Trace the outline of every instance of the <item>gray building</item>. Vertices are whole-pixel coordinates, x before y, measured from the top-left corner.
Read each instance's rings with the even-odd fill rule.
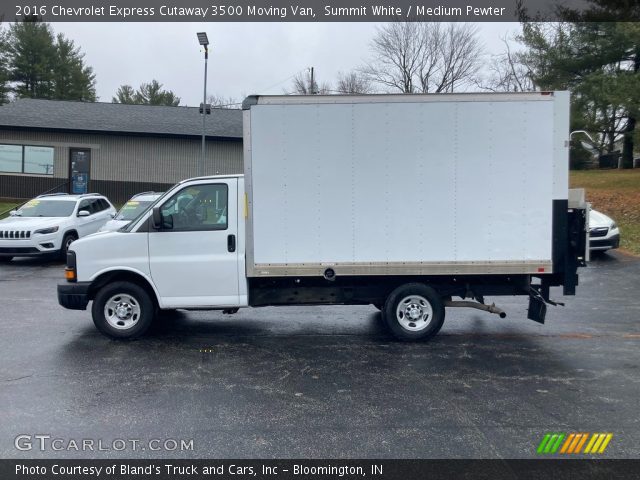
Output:
[[[140,191],[162,191],[180,180],[198,175],[198,164],[201,157],[202,117],[198,108],[136,105],[22,99],[0,107],[0,198],[29,198],[45,192],[99,192],[120,203]],[[242,114],[240,110],[224,109],[213,109],[206,119],[206,143],[205,174],[242,173]]]

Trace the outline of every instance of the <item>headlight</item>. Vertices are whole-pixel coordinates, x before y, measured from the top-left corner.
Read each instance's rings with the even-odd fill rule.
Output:
[[[55,227],[44,228],[46,229],[41,229],[34,231],[34,234],[49,234],[57,232],[59,228],[58,226],[53,226]]]
[[[610,229],[615,229],[619,227],[617,225],[616,222],[613,222],[610,227]]]

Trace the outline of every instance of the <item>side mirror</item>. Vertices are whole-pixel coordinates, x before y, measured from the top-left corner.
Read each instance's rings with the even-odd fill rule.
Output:
[[[160,230],[161,229],[173,229],[173,218],[171,215],[167,217],[163,217],[161,212],[160,205],[152,208],[152,221],[154,229]]]
[[[156,229],[160,229],[162,224],[162,215],[159,207],[154,207],[152,210],[152,217],[153,227]]]
[[[18,212],[17,210],[13,210],[9,212],[9,215],[13,217],[18,216],[19,216]]]
[[[80,210],[77,215],[79,217],[88,217],[90,214],[90,212],[86,210]]]
[[[116,217],[116,213],[112,213],[109,215],[111,219],[114,219]]]

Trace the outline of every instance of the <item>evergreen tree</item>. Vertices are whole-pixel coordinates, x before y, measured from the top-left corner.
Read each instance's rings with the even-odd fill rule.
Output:
[[[572,90],[572,129],[584,129],[598,135],[601,152],[610,152],[615,149],[615,141],[622,136],[623,167],[628,168],[632,166],[637,120],[640,116],[640,24],[628,22],[568,22],[551,24],[523,23],[522,41],[529,48],[525,58],[533,73],[533,80],[542,90],[567,89]]]
[[[132,104],[136,104],[135,95],[135,90],[129,85],[121,85],[116,92],[116,96],[112,98],[112,103]]]
[[[154,79],[150,82],[141,84],[137,91],[134,92],[133,88],[129,85],[121,85],[112,99],[113,103],[135,104],[142,105],[154,105],[177,106],[180,104],[180,98],[175,95],[172,91],[162,89],[163,85]]]
[[[18,98],[51,98],[53,93],[53,73],[56,56],[56,51],[54,43],[54,37],[51,27],[46,23],[41,22],[35,17],[31,17],[22,22],[16,22],[10,26],[8,38],[8,62],[9,80],[13,84],[12,89]]]
[[[62,34],[55,36],[49,24],[42,22],[36,17],[28,17],[25,21],[12,24],[6,37],[6,64],[7,76],[12,92],[19,98],[37,98],[63,100],[96,101],[95,85],[95,76],[91,67],[84,64],[84,55],[74,43]]]
[[[2,28],[1,22],[0,25],[0,105],[9,102],[9,80],[8,71],[7,38],[6,32]]]
[[[57,34],[56,45],[56,61],[53,73],[53,79],[54,87],[53,98],[61,100],[71,100],[92,101],[96,101],[95,80],[95,76],[91,67],[84,65],[84,55],[72,40],[67,39],[61,34]]]

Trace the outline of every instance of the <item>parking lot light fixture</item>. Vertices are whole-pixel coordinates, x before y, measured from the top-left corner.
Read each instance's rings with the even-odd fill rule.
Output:
[[[204,57],[205,62],[204,75],[204,87],[202,111],[202,147],[201,158],[199,168],[199,175],[204,176],[205,148],[205,137],[206,133],[205,126],[207,110],[206,90],[207,86],[207,74],[208,52],[208,47],[209,43],[207,33],[205,32],[198,32],[197,37],[200,45],[204,47],[205,56]]]

